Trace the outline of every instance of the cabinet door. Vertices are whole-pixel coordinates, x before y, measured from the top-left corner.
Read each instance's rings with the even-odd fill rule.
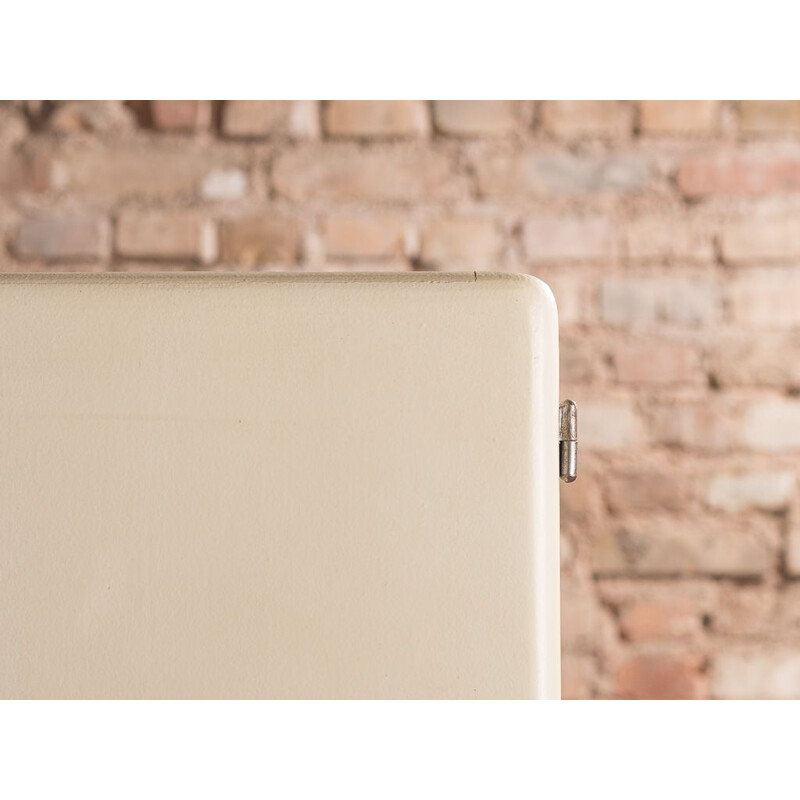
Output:
[[[559,696],[557,322],[551,293],[531,277],[469,275],[208,275],[0,276],[0,640],[0,696],[46,698],[478,698]]]

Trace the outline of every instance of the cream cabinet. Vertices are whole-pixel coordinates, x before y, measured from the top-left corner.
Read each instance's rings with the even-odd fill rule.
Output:
[[[552,698],[559,697],[558,471],[559,433],[556,308],[549,289],[537,279],[513,275],[412,273],[403,275],[37,275],[0,277],[0,697],[15,698]]]

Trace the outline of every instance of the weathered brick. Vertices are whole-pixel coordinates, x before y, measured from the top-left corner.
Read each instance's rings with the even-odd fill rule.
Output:
[[[741,443],[746,447],[765,452],[791,452],[800,449],[800,400],[790,398],[773,397],[753,401],[745,411],[739,429]]]
[[[755,195],[777,192],[797,191],[800,187],[800,154],[796,148],[770,151],[742,149],[737,151],[725,150],[713,150],[688,157],[680,163],[677,172],[677,183],[682,194],[689,198],[698,198],[718,194],[732,194]]]
[[[726,404],[704,400],[680,400],[669,403],[653,403],[650,407],[650,422],[648,429],[655,443],[690,451],[707,452],[722,452],[731,448],[736,441],[737,433],[736,420]]]
[[[590,402],[582,402],[579,409],[579,420],[581,440],[581,447],[588,450],[607,451],[627,450],[643,441],[643,431],[641,421],[633,407],[627,401],[598,400]]]
[[[24,140],[28,132],[28,128],[24,117],[20,111],[10,107],[0,107],[0,161],[13,148]]]
[[[160,130],[174,132],[193,132],[197,127],[199,122],[200,102],[196,100],[154,100],[149,102],[154,126]]]
[[[674,605],[680,603],[688,603],[698,617],[711,616],[719,607],[720,582],[709,578],[662,579],[657,581],[643,581],[635,578],[604,578],[596,582],[597,592],[603,603],[615,609],[618,614],[622,614],[626,608],[642,603],[656,605]]]
[[[561,659],[561,682],[562,686],[561,697],[566,700],[583,700],[593,697],[597,678],[598,669],[595,656],[590,655],[563,653]]]
[[[202,180],[200,191],[201,197],[206,200],[215,201],[237,200],[242,198],[247,194],[248,186],[248,177],[244,170],[236,168],[214,168]]]
[[[15,145],[11,144],[5,152],[0,148],[0,200],[13,197],[19,194],[33,193],[38,194],[46,192],[53,185],[54,169],[54,159],[49,143],[38,141],[33,142],[29,139]],[[13,132],[5,131],[13,141]],[[0,139],[4,134],[0,128]]]
[[[713,238],[713,232],[710,227],[700,222],[677,217],[658,215],[649,215],[636,218],[626,223],[623,230],[624,251],[629,260],[646,263],[655,262],[708,263],[715,258]]]
[[[705,637],[707,628],[719,608],[719,582],[712,579],[660,579],[656,581],[645,581],[638,579],[602,579],[597,585],[599,595],[604,603],[614,609],[619,621],[620,633],[624,639],[631,642],[684,641],[701,642]]]
[[[318,138],[320,130],[318,103],[314,101],[267,101],[238,100],[226,102],[223,109],[222,132],[227,136],[234,138],[254,138],[287,137],[300,139],[309,138]]]
[[[108,256],[110,237],[110,227],[107,219],[101,215],[86,211],[68,210],[40,211],[23,217],[18,230],[14,250],[19,258],[47,261],[74,261],[104,259]]]
[[[337,212],[326,218],[324,229],[327,256],[336,258],[349,259],[375,258],[379,259],[396,257],[403,254],[405,224],[402,216],[395,214],[366,215],[352,212]]]
[[[553,136],[568,139],[584,137],[623,137],[629,135],[632,129],[633,110],[630,104],[623,101],[583,100],[565,100],[563,101],[546,101],[542,103],[541,118],[543,128]]]
[[[780,587],[777,593],[775,613],[772,618],[773,632],[778,630],[787,634],[795,634],[800,632],[800,582],[792,581]]]
[[[433,112],[434,124],[438,132],[448,135],[463,137],[505,135],[519,126],[516,110],[517,103],[513,101],[491,100],[466,101],[462,100],[440,100],[433,103]]]
[[[466,193],[466,183],[455,175],[454,166],[446,155],[440,152],[401,145],[378,146],[365,150],[349,145],[340,145],[335,147],[306,149],[300,148],[285,152],[278,157],[273,169],[273,182],[278,194],[296,202],[323,202],[374,201],[398,202],[458,196]]]
[[[560,377],[563,382],[570,385],[578,383],[591,383],[598,380],[603,371],[603,354],[597,342],[582,334],[575,336],[566,336],[561,334],[559,351],[560,361]]]
[[[323,120],[324,129],[327,135],[335,137],[360,137],[367,138],[412,137],[426,136],[430,129],[428,106],[424,101],[404,100],[400,101],[382,100],[369,101],[355,100],[328,101],[324,107]]]
[[[112,147],[94,146],[88,142],[78,146],[65,148],[56,154],[52,171],[52,189],[77,195],[119,199],[136,197],[147,198],[168,198],[194,195],[212,163],[207,154],[189,148],[147,146],[143,143],[123,144]]]
[[[775,627],[778,604],[778,593],[776,587],[763,582],[741,585],[725,583],[721,584],[719,602],[711,620],[714,636],[730,638],[747,638],[768,636]]]
[[[686,326],[706,325],[718,321],[721,315],[721,292],[715,280],[707,277],[686,278],[622,277],[609,277],[602,280],[600,287],[600,317],[609,324],[627,326],[651,326],[660,322]]]
[[[800,524],[797,519],[793,519],[786,535],[784,566],[787,575],[793,578],[800,578]]]
[[[617,697],[625,699],[698,699],[704,694],[705,686],[704,677],[702,673],[703,659],[693,654],[648,653],[633,655],[626,659],[617,671],[615,681],[615,690]]]
[[[598,478],[585,469],[582,469],[581,479],[568,487],[569,491],[563,490],[560,495],[561,522],[564,527],[574,526],[581,529],[593,526],[597,521],[605,516],[605,511]]]
[[[594,647],[597,629],[601,622],[601,609],[594,593],[592,583],[588,576],[584,578],[576,578],[569,576],[564,576],[561,582],[561,603],[563,611],[561,629],[561,641],[563,649],[570,652],[590,652]]]
[[[495,220],[480,218],[452,218],[433,221],[422,231],[420,257],[422,263],[435,268],[446,269],[456,266],[461,268],[490,269],[496,264],[502,245],[502,235]]]
[[[789,267],[766,267],[749,269],[737,273],[730,282],[729,288],[730,310],[734,322],[758,328],[791,328],[800,326],[800,269]]]
[[[680,511],[686,509],[691,501],[691,479],[684,475],[672,475],[669,480],[664,480],[664,470],[640,468],[615,471],[608,476],[606,486],[606,499],[609,509],[616,514],[667,511]]]
[[[573,217],[557,216],[552,215],[530,219],[524,226],[524,245],[530,261],[535,263],[554,261],[609,261],[614,258],[615,252],[612,228],[607,219],[599,216]]]
[[[593,570],[597,575],[645,576],[705,575],[738,578],[759,577],[774,567],[777,547],[777,530],[761,520],[757,526],[753,520],[747,528],[733,529],[719,518],[659,518],[619,524],[613,530],[600,532],[592,538],[590,557]]]
[[[800,261],[800,222],[796,217],[776,218],[751,217],[725,226],[721,232],[720,242],[722,257],[728,264],[746,264],[756,262],[777,261]]]
[[[596,292],[594,272],[594,267],[588,267],[592,272],[587,274],[585,270],[570,269],[565,271],[562,267],[548,268],[537,265],[535,274],[547,283],[553,292],[557,305],[559,322],[561,326],[577,325],[588,323],[593,319],[594,297]]]
[[[724,473],[714,476],[708,484],[705,497],[707,505],[713,509],[732,512],[754,509],[769,511],[780,511],[786,509],[793,498],[795,486],[795,476],[791,471],[769,470],[761,470],[738,473]]]
[[[794,390],[800,388],[800,332],[777,333],[760,331],[757,337],[744,332],[736,332],[715,338],[707,343],[707,368],[719,387],[740,386],[769,386]]]
[[[87,131],[103,134],[119,134],[134,130],[136,126],[136,118],[133,112],[119,101],[70,101],[58,107],[47,123],[52,130],[65,134]]]
[[[736,649],[722,652],[715,655],[712,662],[710,683],[712,696],[721,699],[800,699],[800,650],[781,648],[761,648]]]
[[[208,264],[216,261],[217,249],[217,238],[215,225],[209,218],[195,211],[158,209],[160,210],[130,210],[122,212],[117,221],[115,243],[117,253],[124,258],[150,260],[185,260]]]
[[[654,343],[649,344],[623,343],[614,347],[611,354],[617,380],[621,383],[669,384],[682,383],[696,383],[702,380],[704,376],[700,368],[698,354],[696,348],[687,344]]]
[[[747,134],[793,134],[800,133],[800,101],[792,100],[743,100],[738,103],[738,114],[740,131]]]
[[[638,642],[664,640],[696,639],[702,631],[702,622],[694,605],[690,602],[677,599],[671,602],[641,600],[627,605],[620,614],[619,622],[622,635],[627,641]]]
[[[640,100],[640,113],[639,128],[644,135],[710,135],[716,131],[719,102],[710,100]]]
[[[220,225],[220,257],[222,262],[228,265],[250,267],[273,263],[291,264],[297,261],[301,244],[301,230],[298,221],[292,218],[264,213],[263,215],[222,221]]]
[[[546,197],[556,196],[571,197],[599,195],[631,194],[641,191],[648,181],[649,169],[644,159],[638,156],[578,156],[563,152],[546,153],[537,150],[518,153],[494,152],[475,159],[475,168],[480,192],[484,195]]]

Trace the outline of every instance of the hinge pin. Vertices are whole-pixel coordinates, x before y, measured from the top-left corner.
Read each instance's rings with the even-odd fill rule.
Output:
[[[559,407],[559,474],[561,479],[568,483],[575,480],[577,473],[577,406],[572,400],[564,400]]]

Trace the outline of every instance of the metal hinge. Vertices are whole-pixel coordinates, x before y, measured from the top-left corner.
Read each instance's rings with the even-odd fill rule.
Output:
[[[577,406],[572,400],[564,400],[559,407],[559,474],[561,479],[568,483],[575,480],[577,473]]]

